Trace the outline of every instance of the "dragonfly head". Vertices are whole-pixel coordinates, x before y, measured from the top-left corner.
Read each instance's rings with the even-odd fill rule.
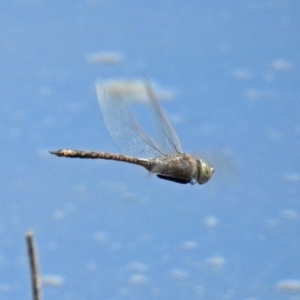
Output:
[[[197,162],[197,181],[199,184],[203,184],[207,182],[213,175],[214,172],[214,168],[212,167],[207,163],[201,159],[198,159]]]

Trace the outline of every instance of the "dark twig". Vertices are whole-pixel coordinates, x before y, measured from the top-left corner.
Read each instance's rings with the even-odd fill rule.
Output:
[[[27,248],[29,259],[31,275],[31,279],[33,294],[33,300],[42,300],[41,282],[41,278],[39,272],[38,257],[36,245],[35,246],[34,233],[30,231],[26,233],[26,238]]]

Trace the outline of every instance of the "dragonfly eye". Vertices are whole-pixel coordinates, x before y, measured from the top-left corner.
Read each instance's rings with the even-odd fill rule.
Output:
[[[214,168],[212,167],[204,161],[200,159],[198,160],[197,161],[197,181],[199,184],[203,184],[205,183],[213,176],[214,172]]]

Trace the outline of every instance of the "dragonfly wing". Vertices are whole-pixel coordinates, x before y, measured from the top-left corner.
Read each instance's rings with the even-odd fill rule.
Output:
[[[150,138],[141,128],[131,112],[121,92],[115,89],[113,93],[106,87],[105,82],[97,79],[96,86],[98,100],[106,127],[113,140],[120,150],[126,154],[143,157],[154,157],[164,155],[160,148]]]
[[[162,134],[162,140],[160,144],[160,147],[164,152],[169,154],[180,153],[182,152],[181,144],[179,139],[172,125],[164,112],[160,106],[156,95],[154,90],[151,85],[150,82],[145,82],[145,86],[149,99],[150,104],[153,106],[156,118],[157,118],[157,123],[159,127],[159,130]]]

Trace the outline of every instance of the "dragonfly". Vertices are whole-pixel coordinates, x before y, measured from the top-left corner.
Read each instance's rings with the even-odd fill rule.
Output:
[[[149,82],[144,82],[144,88],[155,116],[156,124],[161,134],[161,141],[157,142],[148,135],[142,128],[130,109],[125,96],[117,86],[113,90],[106,84],[101,81],[96,82],[97,97],[106,127],[111,137],[115,143],[123,152],[131,155],[123,154],[125,155],[104,152],[79,150],[62,149],[55,151],[48,151],[52,154],[61,157],[87,159],[101,159],[119,161],[141,166],[145,168],[148,172],[156,174],[158,178],[181,184],[204,184],[213,176],[214,168],[204,160],[183,152],[180,141],[174,129],[159,103],[157,95]]]

